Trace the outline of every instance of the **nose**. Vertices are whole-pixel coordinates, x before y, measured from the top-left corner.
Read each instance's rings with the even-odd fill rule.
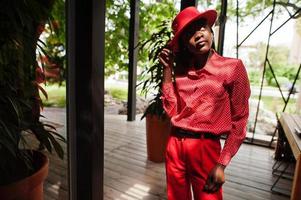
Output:
[[[197,31],[195,35],[195,41],[197,41],[203,37],[203,32],[201,31]]]

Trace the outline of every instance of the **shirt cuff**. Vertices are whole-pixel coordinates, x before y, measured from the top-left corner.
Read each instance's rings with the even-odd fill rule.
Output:
[[[226,152],[222,152],[219,159],[218,158],[218,163],[222,165],[227,166],[230,162],[232,158],[231,154]]]
[[[173,83],[171,82],[166,82],[168,83],[163,83],[162,85],[162,89],[163,93],[168,94],[173,88]]]
[[[163,83],[162,88],[162,95],[164,99],[173,99],[174,97],[174,88],[173,88],[174,86],[172,82],[167,82],[169,83]]]

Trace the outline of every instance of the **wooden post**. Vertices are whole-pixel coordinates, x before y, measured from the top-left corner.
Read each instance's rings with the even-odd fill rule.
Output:
[[[128,93],[127,114],[127,120],[130,121],[134,121],[136,116],[136,91],[137,69],[137,64],[138,48],[134,48],[136,47],[138,43],[139,29],[139,0],[131,0],[130,3],[130,16],[129,39],[129,64],[128,69],[129,67],[128,84]]]
[[[185,9],[187,7],[191,6],[195,6],[196,8],[197,4],[197,1],[195,0],[181,0],[181,10]]]
[[[219,26],[218,43],[218,48],[217,50],[220,55],[223,55],[224,39],[225,29],[227,14],[227,0],[222,0],[221,11],[220,15],[218,21],[219,19]]]
[[[291,198],[291,200],[296,200],[300,199],[301,195],[301,189],[300,191],[301,181],[301,155],[300,153],[296,159],[296,165],[294,174],[293,183]]]
[[[104,44],[105,22],[105,1],[93,0],[82,1],[80,0],[66,0],[68,20],[67,25],[67,62],[68,70],[67,93],[67,127],[68,149],[69,195],[69,199],[76,200],[103,200],[103,180],[104,124]]]

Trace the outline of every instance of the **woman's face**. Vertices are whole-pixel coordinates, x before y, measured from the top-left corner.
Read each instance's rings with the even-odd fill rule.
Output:
[[[184,45],[189,51],[190,52],[195,55],[199,55],[207,53],[211,48],[213,40],[213,34],[211,31],[211,29],[207,24],[205,20],[198,20],[187,27],[187,29],[183,32],[182,36],[182,40],[184,43]]]

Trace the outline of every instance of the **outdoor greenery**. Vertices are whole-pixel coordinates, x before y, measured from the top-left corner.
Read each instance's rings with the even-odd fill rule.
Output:
[[[273,70],[276,76],[280,86],[285,86],[293,83],[298,69],[299,65],[295,64],[289,64],[288,60],[289,52],[289,48],[282,46],[270,46],[269,53],[268,57]],[[249,53],[249,60],[251,61],[250,66],[249,76],[251,84],[259,84],[262,75],[262,71],[264,63],[266,51],[266,46],[263,42],[256,45],[256,50]],[[265,77],[266,85],[275,87],[277,86],[271,70],[267,64]]]
[[[106,53],[105,64],[105,75],[108,76],[123,71],[127,71],[128,63],[128,49],[129,21],[130,13],[129,0],[106,0],[106,22],[105,49]],[[48,75],[46,77],[49,81],[62,83],[66,78],[65,48],[66,44],[65,33],[66,33],[65,26],[66,21],[65,10],[65,0],[55,0],[53,6],[51,19],[44,29],[45,42],[46,46],[45,51],[49,56],[47,61],[43,66]],[[171,20],[177,12],[175,5],[181,0],[162,0],[158,1],[154,0],[152,1],[140,1],[140,9],[139,14],[140,20],[139,41],[142,42],[150,39],[152,34],[158,32],[162,23],[167,20]],[[283,86],[289,82],[292,83],[296,71],[298,66],[288,65],[287,60],[289,50],[285,47],[281,47],[271,46],[270,50],[269,57],[279,81]],[[252,63],[249,67],[249,75],[251,84],[259,85],[262,72],[262,68],[264,60],[266,44],[258,43],[255,51],[248,55]],[[247,16],[256,16],[266,10],[270,10],[272,7],[273,0],[247,0],[243,2],[239,1],[239,12],[240,20],[242,23]],[[139,72],[138,77],[139,83],[151,75],[151,73],[146,74],[152,64],[149,60],[147,51],[140,51],[139,56],[138,66],[144,73]],[[278,8],[276,12],[289,12],[292,14],[301,8],[301,2],[298,0],[277,0],[276,4]],[[48,101],[43,98],[44,105],[49,106],[63,106],[64,99],[59,95],[53,95],[52,92],[53,85],[50,85]],[[197,3],[205,8],[214,6],[219,11],[221,6],[221,1],[216,1],[202,0]],[[229,0],[227,13],[230,18],[236,16],[236,0]],[[275,86],[275,81],[272,77],[271,71],[267,67],[265,84],[271,86]],[[295,15],[297,31],[301,34],[301,21],[300,14]],[[111,92],[118,98],[125,98],[125,93],[115,89]],[[58,89],[60,95],[65,90],[64,86],[62,89]],[[53,75],[59,75],[55,79]]]
[[[263,96],[262,99],[261,99],[265,108],[266,109],[275,113],[281,113],[285,105],[285,104],[282,98],[280,97]],[[290,99],[287,107],[285,111],[285,112],[290,113],[296,113],[296,99],[292,98]],[[258,96],[252,96],[252,98],[257,99],[258,99]]]
[[[273,68],[274,72],[281,87],[289,87],[293,82],[299,66],[299,64],[291,64],[289,60],[288,61],[290,50],[285,46],[271,46],[270,44],[268,58]],[[263,43],[257,43],[255,47],[254,51],[249,53],[249,59],[251,63],[248,67],[249,76],[251,84],[259,85],[261,80],[264,63],[266,54],[266,50],[267,44]],[[267,11],[271,11],[273,4],[273,0],[248,0],[244,2],[239,2],[239,18],[242,25],[247,17],[255,17],[263,13],[267,14]],[[301,1],[297,0],[293,0],[289,1],[285,0],[277,0],[276,3],[275,18],[278,18],[282,14],[286,14],[287,17],[291,16],[298,11],[300,12],[292,19],[295,20],[297,33],[301,36]],[[276,82],[273,76],[268,64],[266,66],[265,83],[264,81],[265,86],[277,86]],[[230,18],[236,16],[236,0],[231,0],[233,1],[228,1],[228,10],[227,12]],[[251,26],[255,28],[255,25]]]
[[[43,106],[46,107],[59,107],[63,108],[66,107],[66,88],[65,83],[62,83],[62,85],[57,84],[59,83],[54,83],[52,84],[47,84],[44,88],[47,93],[48,98],[47,98],[40,93],[43,102]]]
[[[127,71],[128,57],[129,13],[130,15],[129,0],[106,0],[107,9],[106,14],[106,32],[105,43],[106,57],[105,64],[106,68],[105,71],[107,76],[123,71]],[[152,34],[158,31],[159,26],[163,21],[170,20],[174,17],[177,11],[175,7],[176,2],[181,1],[169,0],[163,0],[161,1],[140,1],[140,12],[139,10],[140,22],[139,41],[145,41],[150,38]],[[52,49],[65,49],[65,11],[64,6],[65,0],[56,0],[54,6],[52,13],[53,17],[51,25],[46,27],[46,32],[52,31],[55,33],[47,38],[48,51],[61,56],[53,56],[61,63],[65,58],[64,51],[55,53]],[[271,46],[269,57],[279,79],[283,82],[292,81],[294,75],[296,70],[296,66],[287,65],[288,49],[285,47],[275,47]],[[239,14],[242,21],[248,16],[255,16],[267,9],[272,9],[273,0],[248,0],[243,3],[239,3]],[[258,51],[250,53],[249,57],[252,62],[249,76],[252,83],[259,83],[262,71],[263,61],[264,61],[266,44],[261,43],[257,45]],[[285,0],[276,1],[277,7],[284,8],[276,10],[279,12],[288,12],[292,13],[301,8],[300,1],[296,0],[287,1]],[[138,65],[143,71],[150,65],[146,51],[139,53],[139,60]],[[221,1],[214,1],[202,0],[197,3],[205,8],[211,6],[215,6],[220,11]],[[228,3],[228,17],[236,16],[236,0],[230,0]],[[268,68],[266,76],[267,85],[275,85],[270,71]],[[301,35],[301,20],[300,15],[296,15],[298,29]],[[59,67],[63,66],[64,70],[60,72],[61,77],[65,78],[65,60],[62,65],[58,64]],[[143,77],[138,74],[140,81]]]
[[[106,89],[111,96],[115,99],[120,100],[127,100],[127,89],[119,87],[120,88],[116,87],[110,87]]]
[[[267,9],[271,9],[273,5],[273,0],[247,0],[243,2],[239,1],[239,15],[242,21],[244,17],[249,16],[256,16],[261,13],[262,13],[262,11]],[[301,7],[301,3],[300,0],[276,0],[276,6],[285,8],[285,12],[289,12],[292,14],[297,11]],[[229,0],[228,3],[228,9],[227,13],[231,16],[235,16],[236,14],[236,0]],[[301,15],[300,13],[294,18],[299,18]],[[278,12],[283,12],[283,10],[278,10]]]
[[[47,98],[40,92],[41,97],[43,102],[43,106],[46,107],[58,107],[62,108],[66,107],[66,86],[63,82],[61,86],[57,83],[52,83],[54,84],[48,84],[42,88],[46,89],[45,90],[47,94],[48,98]],[[123,87],[113,86],[109,86],[105,88],[108,93],[115,99],[121,101],[127,100],[127,88]]]
[[[123,71],[127,71],[128,59],[128,49],[129,21],[130,13],[129,0],[106,0],[106,8],[107,6],[106,14],[105,57],[105,75],[108,76]],[[60,82],[66,79],[65,46],[66,46],[65,37],[66,32],[65,27],[66,20],[65,13],[65,0],[55,0],[52,12],[52,17],[45,29],[46,35],[47,36],[45,42],[47,46],[46,50],[48,54],[52,55],[49,62],[53,65],[45,65],[46,69],[51,72],[55,68],[61,69],[59,71],[54,73],[59,75],[57,79],[50,78],[51,80]],[[159,24],[166,20],[171,20],[177,12],[175,5],[181,1],[179,0],[153,0],[151,1],[139,1],[140,5],[139,18],[140,22],[139,41],[145,41],[156,31]],[[247,0],[243,2],[240,1],[239,10],[240,21],[244,21],[245,17],[252,16],[257,16],[265,10],[271,9],[272,7],[273,0]],[[276,0],[277,7],[282,8],[283,9],[277,9],[277,12],[290,12],[290,14],[294,14],[301,6],[301,1],[297,0]],[[217,10],[220,10],[221,5],[221,1],[199,0],[198,4],[205,8],[215,6]],[[229,18],[236,16],[236,0],[229,0],[227,14]],[[147,53],[143,53],[139,55],[138,66],[143,69],[148,63]],[[295,16],[297,29],[301,36],[301,13]],[[48,34],[51,32],[55,34]]]

